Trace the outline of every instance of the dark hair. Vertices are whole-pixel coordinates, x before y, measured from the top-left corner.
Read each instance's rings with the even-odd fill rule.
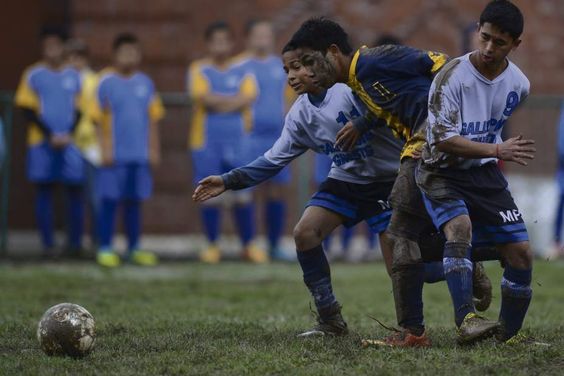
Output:
[[[89,56],[89,50],[88,46],[83,40],[77,39],[70,39],[66,44],[66,49],[69,54],[77,55],[78,56],[85,57],[85,58]]]
[[[329,19],[322,17],[311,18],[303,23],[297,31],[296,31],[289,42],[297,48],[305,47],[325,54],[331,45],[334,44],[338,46],[342,53],[348,55],[352,53],[352,48],[349,42],[348,35],[339,24]]]
[[[402,45],[402,44],[401,40],[397,37],[393,35],[389,34],[383,34],[377,38],[373,43],[373,47],[384,45]]]
[[[284,46],[282,50],[282,54],[286,53],[287,52],[293,51],[297,49],[297,47],[290,41]]]
[[[41,40],[42,40],[48,37],[54,37],[58,38],[61,42],[65,42],[67,40],[68,36],[67,32],[64,28],[57,26],[47,25],[49,26],[44,26],[41,28],[39,36]]]
[[[249,19],[245,25],[245,30],[244,28],[245,34],[247,37],[252,31],[254,27],[262,23],[271,24],[271,22],[269,20],[260,18],[256,18],[256,19]]]
[[[489,23],[499,28],[502,32],[506,32],[514,39],[518,39],[523,32],[524,24],[523,16],[518,7],[508,0],[494,0],[489,3],[480,15],[479,25],[481,26],[485,23]]]
[[[230,26],[227,22],[223,21],[215,21],[207,26],[204,33],[205,40],[209,40],[213,35],[215,33],[219,31],[226,31],[230,34],[232,34],[232,30]]]
[[[123,45],[130,44],[138,44],[138,39],[136,35],[132,33],[126,32],[125,33],[121,33],[117,35],[114,39],[113,44],[112,46],[114,51],[115,51]]]

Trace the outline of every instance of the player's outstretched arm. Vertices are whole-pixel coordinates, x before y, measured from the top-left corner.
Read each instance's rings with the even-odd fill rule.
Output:
[[[200,181],[194,192],[192,196],[193,201],[198,202],[203,202],[208,200],[221,194],[226,191],[226,188],[223,180],[221,176],[213,175],[215,176],[209,176]]]

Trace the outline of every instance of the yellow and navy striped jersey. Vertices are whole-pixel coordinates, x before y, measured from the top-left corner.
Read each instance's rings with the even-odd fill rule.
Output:
[[[445,54],[420,50],[406,46],[392,45],[386,45],[373,48],[361,48],[354,54],[349,73],[348,84],[362,100],[379,123],[383,123],[392,129],[395,135],[407,141],[400,157],[412,156],[420,151],[425,141],[425,132],[418,127],[427,119],[427,98],[434,74],[446,63],[448,58]]]
[[[187,88],[188,94],[192,102],[192,114],[189,143],[191,149],[196,150],[204,148],[210,140],[214,141],[219,139],[234,140],[242,137],[252,129],[252,105],[242,111],[223,113],[208,111],[202,102],[202,98],[208,94],[230,96],[242,94],[251,98],[256,98],[258,94],[258,88],[255,77],[251,74],[237,61],[232,60],[226,69],[218,69],[209,58],[192,62],[188,71]]]

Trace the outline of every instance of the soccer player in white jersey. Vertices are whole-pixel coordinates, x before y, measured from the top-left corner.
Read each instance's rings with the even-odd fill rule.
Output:
[[[529,93],[529,81],[519,68],[507,58],[508,54],[519,46],[524,22],[520,10],[508,0],[496,0],[489,3],[481,14],[478,29],[479,45],[477,50],[449,62],[434,79],[429,93],[427,143],[417,174],[418,185],[423,192],[425,205],[436,227],[441,229],[447,238],[443,256],[444,271],[453,303],[459,343],[472,343],[497,333],[499,341],[514,342],[524,340],[519,333],[531,299],[532,254],[524,221],[507,187],[507,183],[496,162],[502,160],[527,165],[527,160],[534,158],[534,141],[518,136],[502,142],[501,131],[508,118]],[[501,286],[501,309],[498,322],[477,316],[472,301],[472,264],[468,257],[472,240],[475,247],[481,243],[496,243],[505,265]]]

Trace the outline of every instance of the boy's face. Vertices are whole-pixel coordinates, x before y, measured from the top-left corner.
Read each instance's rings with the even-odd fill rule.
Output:
[[[478,28],[478,42],[479,58],[482,63],[487,66],[496,66],[503,62],[508,54],[513,50],[518,47],[521,41],[520,39],[514,39],[507,33],[502,31],[494,25],[486,22]]]
[[[266,22],[260,22],[253,26],[249,33],[248,39],[248,43],[249,49],[256,53],[263,54],[268,54],[273,50],[274,46],[274,35],[272,27],[270,23]]]
[[[320,52],[307,48],[300,48],[295,51],[299,57],[301,63],[307,70],[314,84],[315,85],[325,89],[329,88],[335,84],[337,80],[336,73],[336,61],[330,57],[327,57]]]
[[[64,44],[62,40],[57,36],[51,35],[46,35],[42,40],[42,54],[43,58],[49,62],[53,63],[58,64],[62,62],[64,58]]]
[[[120,45],[115,51],[114,56],[115,64],[118,69],[124,71],[132,71],[138,68],[141,62],[141,53],[139,45],[135,43],[128,43]]]
[[[284,69],[287,75],[287,80],[290,87],[299,95],[306,93],[316,93],[321,89],[314,84],[309,72],[302,64],[296,51],[288,51],[283,53],[282,57],[283,61]]]
[[[79,71],[88,67],[88,59],[84,56],[80,54],[74,53],[69,53],[68,56],[68,62],[71,66]]]
[[[218,60],[223,60],[228,59],[232,52],[233,44],[231,34],[229,30],[220,29],[213,32],[209,38],[207,42],[208,51],[211,58]]]

